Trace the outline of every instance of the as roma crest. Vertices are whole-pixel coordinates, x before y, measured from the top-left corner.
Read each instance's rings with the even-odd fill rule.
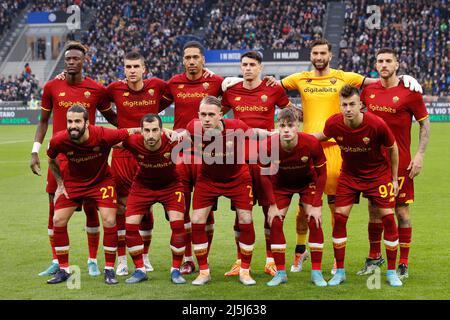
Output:
[[[369,97],[372,99],[376,98],[375,97],[375,94],[371,94]]]
[[[262,95],[261,98],[262,101],[265,102],[266,102],[268,98],[267,95]]]
[[[97,146],[93,148],[93,152],[98,152],[102,149],[98,146]]]
[[[396,103],[399,101],[399,97],[398,96],[394,96],[392,100],[395,104]]]
[[[154,89],[149,89],[148,92],[152,97],[154,94]]]
[[[365,144],[368,145],[370,142],[370,138],[366,137],[365,137],[362,139]]]
[[[166,152],[165,154],[164,152],[164,157],[167,159],[169,159],[171,155],[171,153],[170,152]]]
[[[208,82],[204,82],[203,84],[203,88],[206,90],[208,90],[209,86],[210,86]]]
[[[301,161],[305,163],[307,162],[309,158],[307,156],[303,156],[302,158],[301,156]]]
[[[334,76],[333,78],[330,79],[330,83],[333,85],[336,84],[337,80]]]
[[[85,91],[84,94],[85,97],[88,98],[92,95],[91,94],[89,91]]]
[[[129,92],[125,92],[124,91],[123,96],[128,97],[130,93]]]

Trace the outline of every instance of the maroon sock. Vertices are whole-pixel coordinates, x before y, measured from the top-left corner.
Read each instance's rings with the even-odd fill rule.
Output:
[[[277,269],[278,270],[285,270],[285,258],[286,242],[283,230],[283,221],[279,217],[275,217],[272,222],[272,225],[270,231],[270,238],[269,240],[271,244],[271,252],[273,256]]]
[[[208,241],[208,254],[209,254],[212,243],[212,241],[214,233],[214,224],[215,222],[214,217],[214,213],[215,212],[211,211],[210,212],[207,219],[206,225],[206,229]]]
[[[97,210],[96,204],[92,202],[88,202],[83,204],[83,208],[85,212],[86,216],[86,229],[88,242],[89,254],[89,258],[94,259],[98,258],[97,257],[100,239],[100,223]]]
[[[126,255],[126,251],[125,228],[126,218],[125,214],[120,215],[118,214],[117,213],[116,217],[118,241],[117,244],[117,255],[120,256],[124,256]]]
[[[382,219],[384,230],[384,241],[386,250],[387,260],[387,265],[388,263],[387,270],[396,270],[396,263],[398,247],[398,232],[394,216],[394,213],[383,216]]]
[[[254,248],[255,238],[255,234],[253,222],[249,224],[245,224],[239,223],[240,233],[239,239],[239,243],[241,254],[242,260],[241,267],[244,269],[249,269],[251,261]]]
[[[140,225],[139,232],[142,238],[143,242],[143,252],[144,254],[148,254],[152,238],[152,232],[154,225],[153,211],[150,211],[150,213],[144,215]]]
[[[53,201],[49,201],[49,211],[48,228],[48,232],[49,240],[51,248],[53,260],[58,260],[55,250],[54,239],[53,221],[54,213],[54,203]]]
[[[67,230],[67,226],[62,227],[58,227],[54,226],[53,228],[54,232],[54,243],[56,255],[57,258],[60,266],[60,268],[68,268],[69,266],[69,238]]]
[[[348,217],[341,214],[334,212],[334,225],[332,234],[333,240],[334,255],[336,260],[337,268],[342,270],[344,267],[345,253],[347,238],[347,233],[346,226]]]
[[[404,228],[399,226],[398,231],[399,237],[400,253],[400,257],[399,264],[403,264],[408,265],[408,260],[411,242],[412,236],[412,227],[408,227]]]
[[[134,263],[136,269],[140,268],[144,268],[143,255],[142,257],[143,251],[143,243],[142,238],[139,232],[140,224],[130,224],[126,223],[126,244],[129,253]]]
[[[194,252],[198,262],[200,270],[205,270],[209,268],[207,260],[208,241],[206,232],[205,228],[206,224],[204,223],[197,224],[192,222],[192,241]]]
[[[269,207],[267,206],[263,206],[264,222],[265,239],[266,251],[266,257],[271,258],[275,257],[274,256],[272,253],[271,246],[271,228],[267,220]]]
[[[105,257],[105,267],[107,267],[114,268],[116,257],[118,241],[117,228],[117,226],[111,227],[110,228],[103,226],[104,235],[103,242],[104,251]]]
[[[184,220],[179,220],[170,222],[172,233],[170,242],[172,254],[172,268],[180,268],[182,261],[185,249],[186,237],[186,232],[184,226]]]
[[[315,219],[311,218],[308,224],[309,228],[309,246],[311,254],[312,270],[321,270],[322,257],[323,253],[323,247],[324,239],[322,227],[317,228]]]
[[[368,227],[368,231],[369,241],[370,245],[369,258],[376,259],[380,257],[381,255],[381,244],[383,229],[383,224],[381,223],[373,223],[369,222]]]

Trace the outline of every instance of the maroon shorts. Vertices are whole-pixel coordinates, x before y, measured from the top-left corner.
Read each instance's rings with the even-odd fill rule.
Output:
[[[395,199],[392,182],[389,177],[382,177],[376,181],[367,181],[356,179],[345,174],[341,174],[338,181],[335,204],[336,207],[341,207],[351,205],[359,202],[359,198],[361,193],[367,198],[371,200],[372,204],[379,208],[395,208]]]
[[[322,199],[318,200],[315,200],[316,190],[316,186],[314,182],[313,182],[301,188],[297,189],[284,188],[280,186],[274,186],[274,194],[277,207],[281,210],[289,206],[293,195],[297,193],[300,195],[300,202],[311,205],[315,207],[322,206]]]
[[[128,156],[112,157],[111,166],[111,171],[113,175],[115,183],[116,183],[117,193],[119,197],[126,197],[129,195],[130,189],[137,171],[138,170],[138,166],[137,162],[132,155]]]
[[[192,192],[194,186],[199,173],[201,164],[195,164],[193,163],[189,164],[179,163],[181,164],[177,164],[176,169],[180,177],[185,192]]]
[[[66,189],[67,193],[68,191],[69,198],[67,198],[63,195],[60,195],[55,201],[55,210],[70,207],[81,207],[83,201],[91,201],[95,203],[97,207],[117,208],[117,197],[114,182],[112,178],[106,178],[101,182],[93,186],[82,188],[76,188]]]
[[[272,204],[269,197],[264,189],[262,184],[261,181],[261,169],[259,165],[257,164],[249,164],[249,169],[252,180],[253,192],[254,204],[258,203],[261,206],[269,206]]]
[[[217,182],[205,177],[201,175],[198,178],[196,182],[193,199],[193,208],[194,210],[216,205],[219,196],[224,196],[231,199],[232,204],[239,209],[251,211],[253,206],[253,193],[250,174],[246,172],[234,180],[227,182]]]
[[[396,198],[396,204],[409,204],[414,202],[414,181],[409,176],[410,171],[409,171],[405,169],[400,169],[399,167],[398,173],[399,193],[397,197]]]
[[[174,183],[162,189],[151,189],[136,182],[134,182],[131,188],[130,194],[127,200],[126,216],[141,215],[147,214],[152,205],[158,202],[162,204],[166,212],[171,211],[176,211],[184,213],[185,209],[185,204],[183,186],[180,182]]]
[[[56,192],[57,188],[57,183],[54,177],[53,173],[49,166],[47,177],[46,192],[50,194],[54,194]],[[64,171],[68,164],[67,158],[60,156],[58,156],[58,160],[61,173]]]

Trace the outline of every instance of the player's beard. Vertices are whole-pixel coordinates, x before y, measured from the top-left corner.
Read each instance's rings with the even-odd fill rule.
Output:
[[[145,144],[149,147],[153,147],[160,141],[156,139],[147,139],[146,141],[145,139]]]
[[[69,130],[69,135],[72,141],[78,141],[84,134],[86,129],[86,125],[84,125],[83,128],[79,129],[74,128]]]
[[[329,64],[330,60],[327,61],[324,61],[322,65],[323,66],[318,66],[316,61],[315,63],[314,60],[312,63],[316,70],[321,71],[327,68]]]
[[[389,79],[395,74],[395,70],[393,70],[389,72],[389,70],[381,70],[384,71],[388,71],[388,74],[387,75],[383,75],[380,71],[380,77],[384,79],[384,80],[388,80]]]

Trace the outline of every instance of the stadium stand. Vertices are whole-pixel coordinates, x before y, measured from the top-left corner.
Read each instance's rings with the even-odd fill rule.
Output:
[[[379,0],[369,2],[380,6],[381,16],[381,25],[379,29],[366,28],[365,21],[369,15],[366,11],[368,1],[346,1],[346,6],[344,34],[340,44],[340,63],[339,68],[346,70],[352,70],[359,73],[376,77],[378,76],[374,67],[376,51],[382,47],[392,47],[398,52],[400,65],[399,74],[408,74],[416,78],[423,85],[425,93],[429,95],[444,96],[450,94],[450,69],[449,65],[450,51],[450,21],[448,1],[419,1],[409,2],[393,0],[389,2]]]
[[[323,21],[326,11],[326,1],[302,1],[298,0],[290,1],[283,0],[273,1],[266,0],[262,1],[249,0],[245,1],[218,1],[212,11],[207,25],[205,38],[208,49],[239,49],[243,50],[258,49],[298,49],[306,47],[311,40],[322,37],[323,27]]]
[[[156,76],[167,80],[174,74],[181,71],[181,62],[180,57],[183,38],[192,33],[196,29],[203,25],[204,15],[204,0],[184,1],[141,1],[140,5],[134,1],[126,1],[122,3],[109,0],[101,0],[96,2],[96,6],[103,9],[97,11],[94,24],[90,26],[87,34],[81,41],[89,46],[89,56],[90,62],[86,68],[86,73],[92,75],[100,82],[106,84],[120,78],[124,78],[123,67],[123,54],[133,49],[139,50],[146,60],[148,69],[148,76]]]
[[[38,85],[38,82],[35,78],[33,74],[27,75],[25,71],[19,76],[11,76],[5,77],[2,75],[0,75],[0,101],[29,101],[33,94],[34,98],[39,98],[41,93],[41,89]]]
[[[2,0],[0,4],[0,40],[7,31],[8,31],[10,27],[12,22],[16,17],[22,9],[24,9],[29,1],[23,0]]]
[[[181,57],[181,47],[185,41],[193,39],[200,40],[209,49],[300,49],[308,46],[311,41],[323,36],[327,12],[327,1],[274,0],[215,1],[209,0],[175,1],[149,0],[133,1],[127,0],[119,2],[110,0],[78,0],[74,3],[80,5],[82,11],[90,10],[94,16],[89,27],[81,33],[79,40],[89,47],[88,62],[85,67],[85,73],[106,85],[115,80],[124,78],[122,59],[126,51],[137,49],[144,55],[148,69],[148,77],[155,76],[166,80],[176,73],[182,72]],[[370,14],[366,14],[367,0],[357,1],[345,1],[345,17],[344,32],[339,44],[338,68],[358,72],[367,76],[377,77],[374,54],[381,47],[392,47],[400,52],[400,74],[408,74],[418,79],[427,95],[448,95],[450,90],[449,50],[450,44],[450,18],[448,14],[448,1],[422,0],[410,3],[397,0],[376,0],[369,3],[381,6],[381,29],[370,29],[364,24]],[[0,5],[0,37],[20,8],[30,5],[30,11],[43,11],[64,10],[75,2],[66,0],[18,1],[5,0]],[[22,99],[30,96],[29,91],[20,92],[24,74],[13,80],[2,79],[1,100],[13,100],[12,96]]]

